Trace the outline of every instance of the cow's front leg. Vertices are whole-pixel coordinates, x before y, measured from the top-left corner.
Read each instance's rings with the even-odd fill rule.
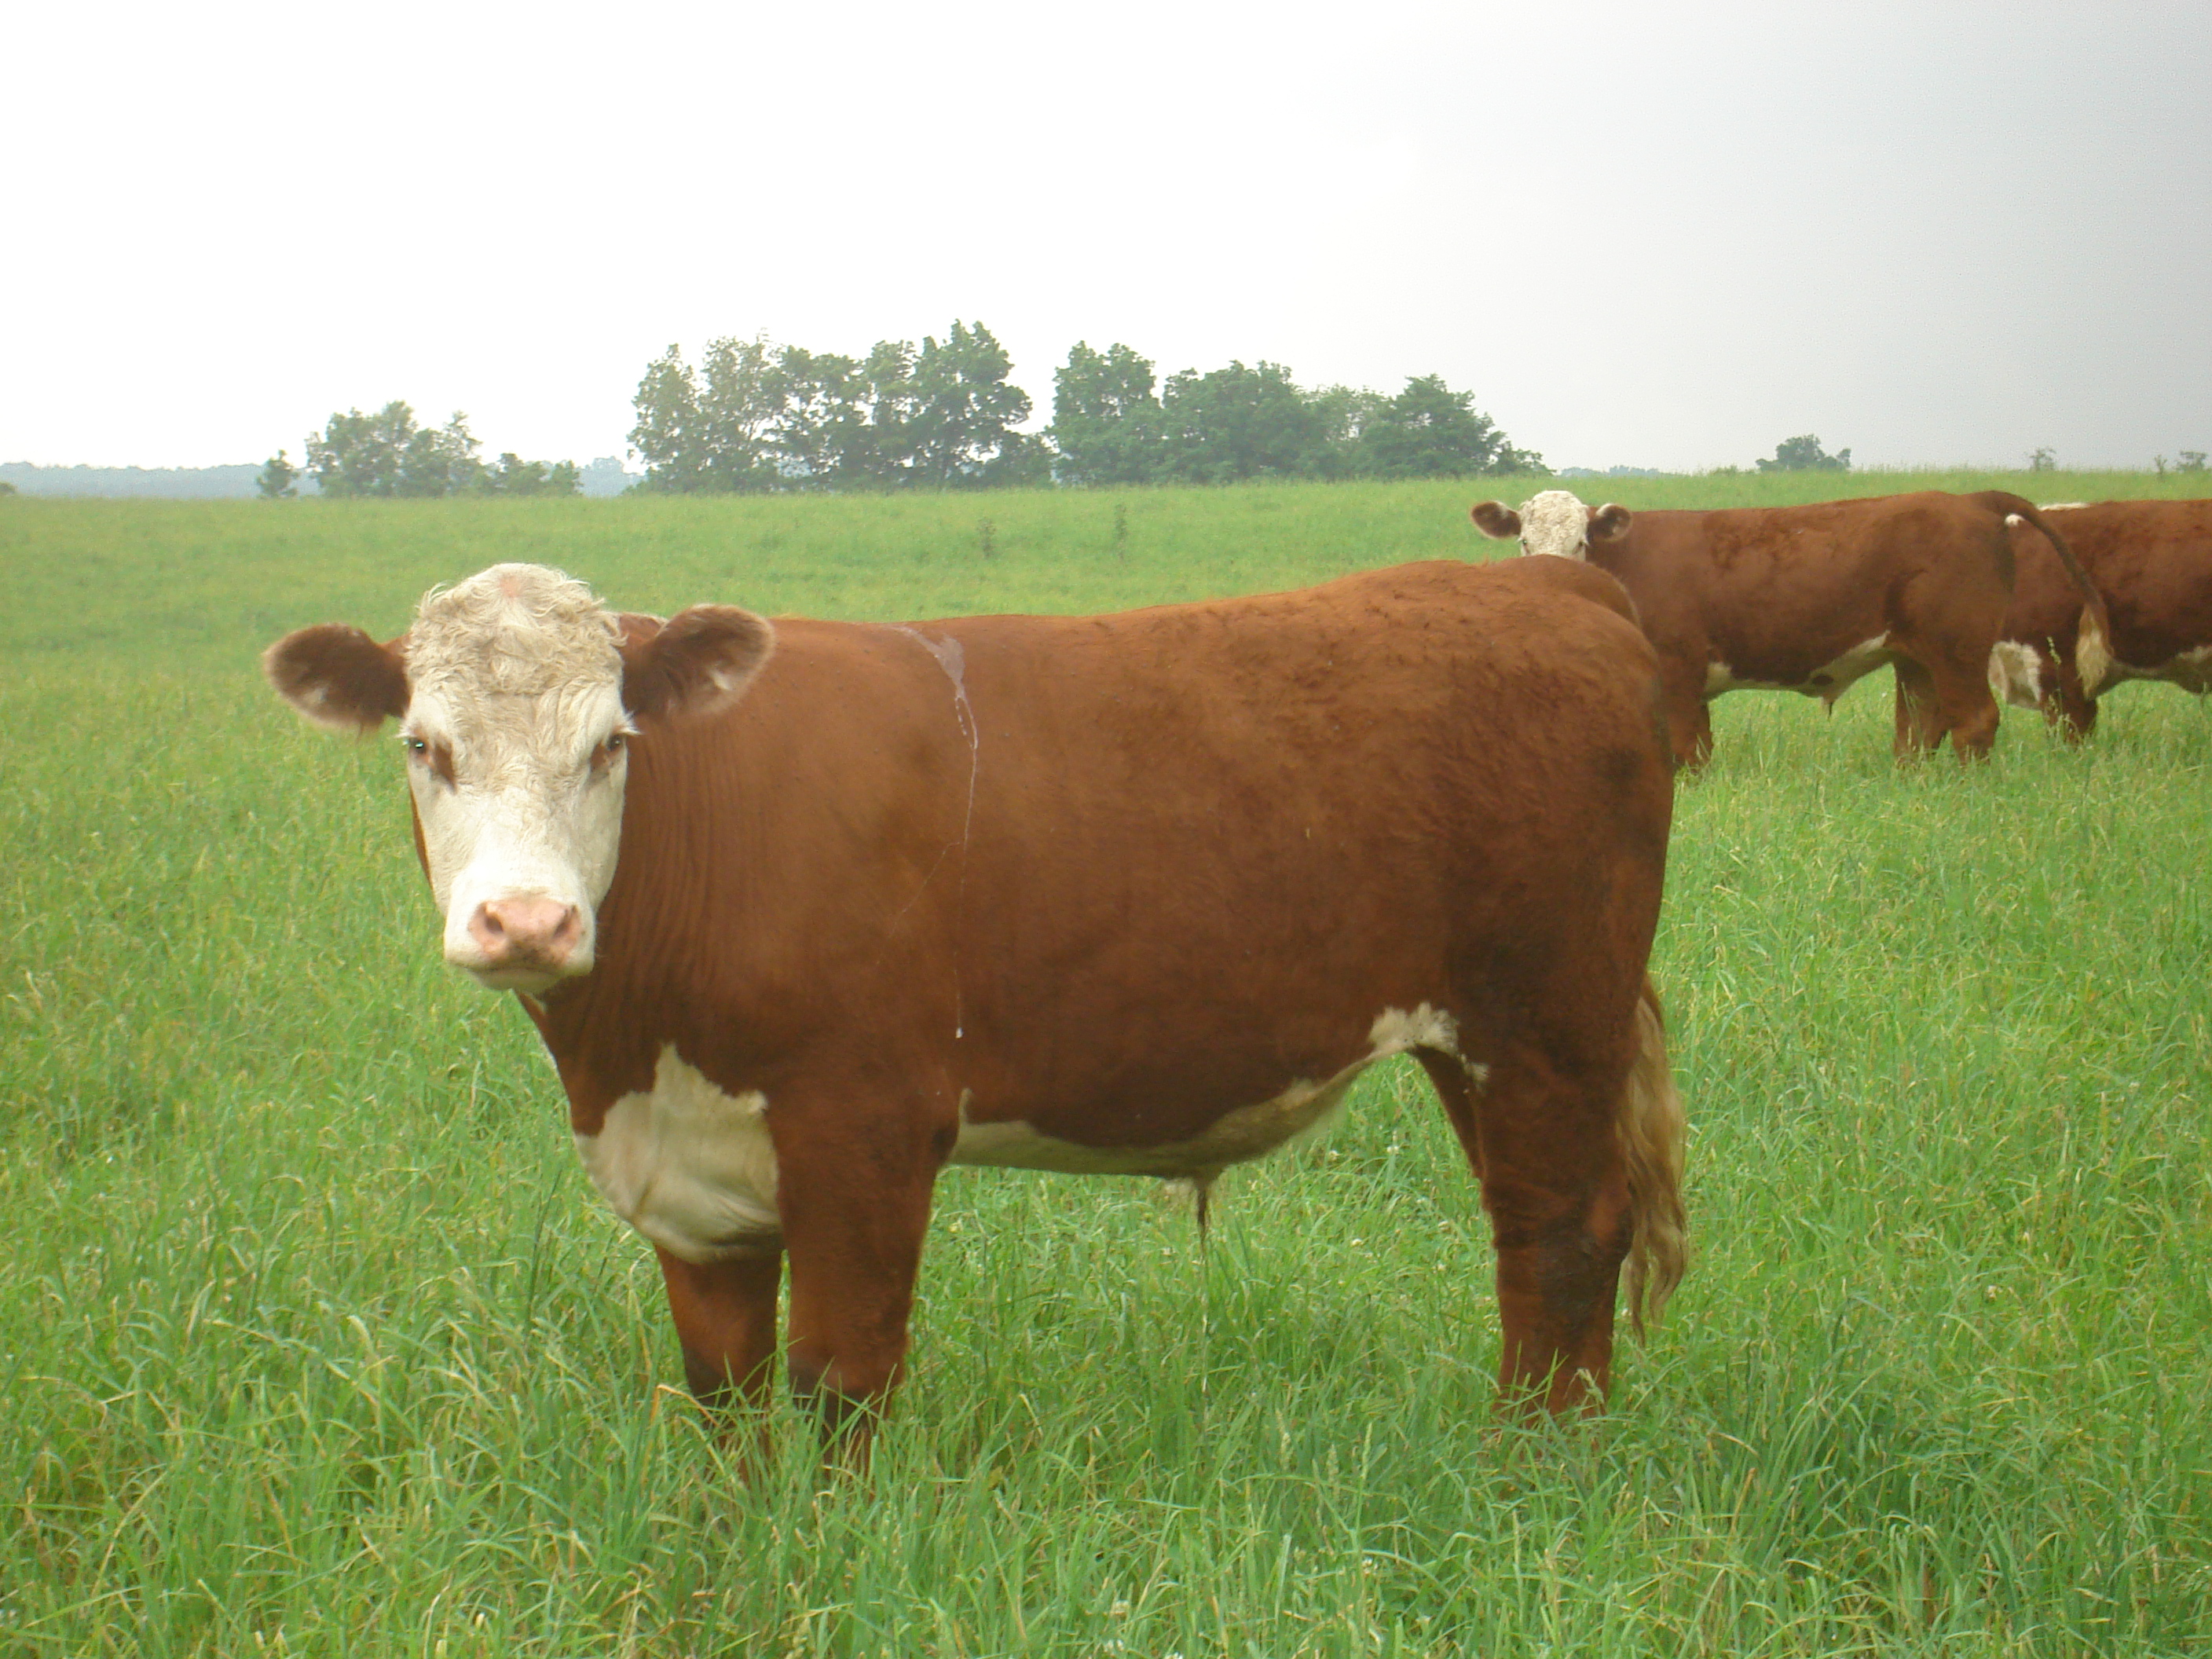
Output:
[[[727,1259],[702,1264],[690,1262],[656,1248],[681,1348],[687,1384],[696,1400],[711,1410],[736,1406],[755,1408],[752,1456],[766,1452],[767,1421],[759,1410],[769,1403],[776,1336],[777,1300],[782,1267],[782,1251],[770,1245]]]
[[[826,1134],[803,1138],[781,1156],[779,1200],[792,1271],[787,1358],[794,1391],[819,1413],[827,1459],[864,1465],[876,1417],[902,1375],[908,1340],[908,1324],[937,1161],[919,1146],[902,1158],[895,1147]]]

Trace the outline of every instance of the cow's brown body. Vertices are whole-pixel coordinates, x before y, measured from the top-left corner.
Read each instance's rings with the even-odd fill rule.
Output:
[[[2212,689],[2212,500],[2116,501],[2045,508],[2104,599],[2109,612],[2110,683],[2128,679],[2163,681],[2200,695]],[[2004,640],[2027,653],[2033,674],[2022,674],[2016,659],[2006,676],[2009,699],[2021,706],[2039,706],[2071,736],[2087,736],[2097,720],[2097,702],[2082,683],[2080,642],[2084,611],[2082,599],[2045,540],[2023,521],[2011,531],[2017,569],[2014,597],[2002,630]]]
[[[1412,1052],[1433,1079],[1477,1171],[1495,1227],[1508,1395],[1565,1408],[1605,1386],[1623,1259],[1662,1297],[1679,1271],[1679,1118],[1645,969],[1661,896],[1672,794],[1653,659],[1610,578],[1560,561],[1413,565],[1293,593],[1087,618],[979,617],[898,627],[780,620],[774,654],[740,700],[713,714],[637,720],[616,874],[598,909],[596,965],[528,1003],[562,1077],[587,1162],[621,1103],[652,1094],[677,1060],[729,1100],[757,1102],[773,1150],[775,1219],[659,1249],[690,1383],[702,1397],[760,1396],[775,1348],[778,1280],[789,1256],[789,1366],[833,1421],[884,1395],[899,1373],[934,1177],[948,1159],[1198,1178],[1266,1150],[1316,1114],[1378,1053]]]
[[[1621,580],[1659,656],[1674,754],[1682,764],[1701,764],[1711,753],[1711,700],[1735,689],[1787,690],[1833,702],[1858,678],[1887,663],[1894,665],[1897,684],[1894,748],[1901,759],[1934,750],[1948,736],[1962,759],[1990,750],[2001,718],[1988,682],[1990,659],[2011,598],[2014,567],[2006,514],[2035,510],[2021,498],[1996,491],[1968,495],[1925,492],[1787,507],[1636,511],[1615,535],[1591,534],[1583,557]]]

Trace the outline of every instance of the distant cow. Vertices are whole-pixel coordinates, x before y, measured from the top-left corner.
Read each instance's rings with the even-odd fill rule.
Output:
[[[2212,688],[2212,500],[2118,501],[2045,507],[2041,511],[2059,530],[2108,606],[2109,666],[2104,685],[2130,679],[2162,681],[2200,695]],[[2018,573],[2014,599],[1992,665],[1992,676],[2014,706],[2039,707],[2070,736],[2087,736],[2097,720],[2096,693],[2084,687],[2081,661],[2087,655],[2081,599],[2044,539],[2022,521],[2014,523],[2013,542]]]
[[[388,645],[337,624],[294,632],[266,653],[270,679],[311,720],[362,732],[399,719],[421,853],[444,921],[444,954],[490,988],[516,990],[560,1069],[584,1166],[608,1203],[656,1246],[691,1389],[708,1402],[765,1396],[783,1256],[789,1255],[788,1364],[798,1389],[857,1441],[900,1372],[934,1177],[947,1162],[1207,1181],[1315,1125],[1374,1060],[1410,1053],[1428,1073],[1480,1182],[1494,1230],[1506,1398],[1564,1411],[1606,1389],[1622,1266],[1632,1313],[1656,1312],[1681,1272],[1680,1116],[1646,963],[1660,901],[1673,796],[1651,654],[1612,579],[1559,561],[1509,566],[1417,563],[1297,592],[1091,617],[988,617],[893,627],[760,617],[712,605],[661,619],[608,612],[583,585],[537,567],[504,564],[423,600],[409,631]]]
[[[1990,660],[2013,592],[2013,559],[2005,517],[2016,513],[2038,527],[2075,580],[2091,622],[2082,653],[2090,663],[2100,603],[2059,538],[2028,501],[1999,491],[1963,495],[1931,492],[1785,507],[1630,512],[1613,504],[1593,511],[1566,490],[1541,492],[1516,513],[1493,500],[1472,509],[1475,525],[1494,538],[1520,538],[1525,552],[1585,559],[1621,579],[1659,655],[1674,754],[1682,764],[1701,764],[1711,753],[1709,702],[1731,690],[1785,690],[1833,702],[1866,673],[1893,663],[1897,684],[1894,748],[1900,759],[1936,749],[1948,734],[1962,760],[1988,753],[2000,719],[1990,683]]]

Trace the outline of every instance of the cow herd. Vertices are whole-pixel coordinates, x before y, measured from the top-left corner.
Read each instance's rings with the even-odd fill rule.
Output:
[[[900,626],[777,618],[708,604],[663,618],[616,611],[559,572],[508,563],[428,595],[395,641],[329,623],[288,634],[264,658],[271,683],[308,720],[347,732],[399,721],[416,835],[452,963],[521,1002],[560,1071],[582,1165],[607,1203],[655,1248],[691,1389],[709,1404],[764,1402],[778,1353],[840,1455],[857,1457],[901,1369],[935,1178],[960,1163],[1211,1182],[1314,1126],[1377,1059],[1410,1054],[1433,1084],[1492,1218],[1505,1401],[1560,1413],[1603,1396],[1621,1292],[1637,1322],[1656,1311],[1683,1271],[1682,1115],[1647,961],[1660,908],[1676,767],[1710,753],[1709,700],[1753,685],[1833,697],[1884,661],[1897,669],[1899,751],[1987,752],[1998,720],[1992,685],[2086,732],[2102,688],[2129,675],[2205,686],[2212,644],[2205,503],[2049,509],[1995,491],[1746,512],[1632,514],[1548,490],[1515,511],[1486,501],[1475,523],[1547,557],[1381,568],[1305,591],[1087,617],[980,617]]]
[[[1679,764],[1701,765],[1711,754],[1709,702],[1730,690],[1786,690],[1832,702],[1860,678],[1887,663],[1895,671],[1895,750],[1901,760],[1933,750],[1948,736],[1962,760],[1988,754],[1999,726],[1999,701],[2041,710],[2070,738],[2093,729],[2100,693],[2122,679],[2161,680],[2201,693],[2212,686],[2212,501],[2154,501],[2037,506],[2007,492],[1927,492],[1776,508],[1630,512],[1614,504],[1591,509],[1566,490],[1548,490],[1513,510],[1493,500],[1472,509],[1475,526],[1493,538],[1517,538],[1525,552],[1583,558],[1622,581],[1660,658],[1671,745]]]

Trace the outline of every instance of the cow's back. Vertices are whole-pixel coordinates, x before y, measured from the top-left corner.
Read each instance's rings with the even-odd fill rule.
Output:
[[[1796,687],[1809,672],[1895,628],[1903,586],[1937,568],[1984,607],[2000,607],[2012,576],[1996,520],[1967,499],[1937,491],[1778,507],[1638,511],[1623,537],[1592,546],[1592,560],[1622,580],[1662,652],[1683,647],[1727,663],[1740,681]]]
[[[2111,650],[2123,671],[2155,671],[2212,643],[2212,501],[2104,502],[2046,509],[2109,608],[2112,628]],[[2019,574],[2014,605],[2007,618],[2006,637],[2022,641],[2071,640],[2082,604],[2046,541],[2031,527],[2015,520],[2010,531]]]

